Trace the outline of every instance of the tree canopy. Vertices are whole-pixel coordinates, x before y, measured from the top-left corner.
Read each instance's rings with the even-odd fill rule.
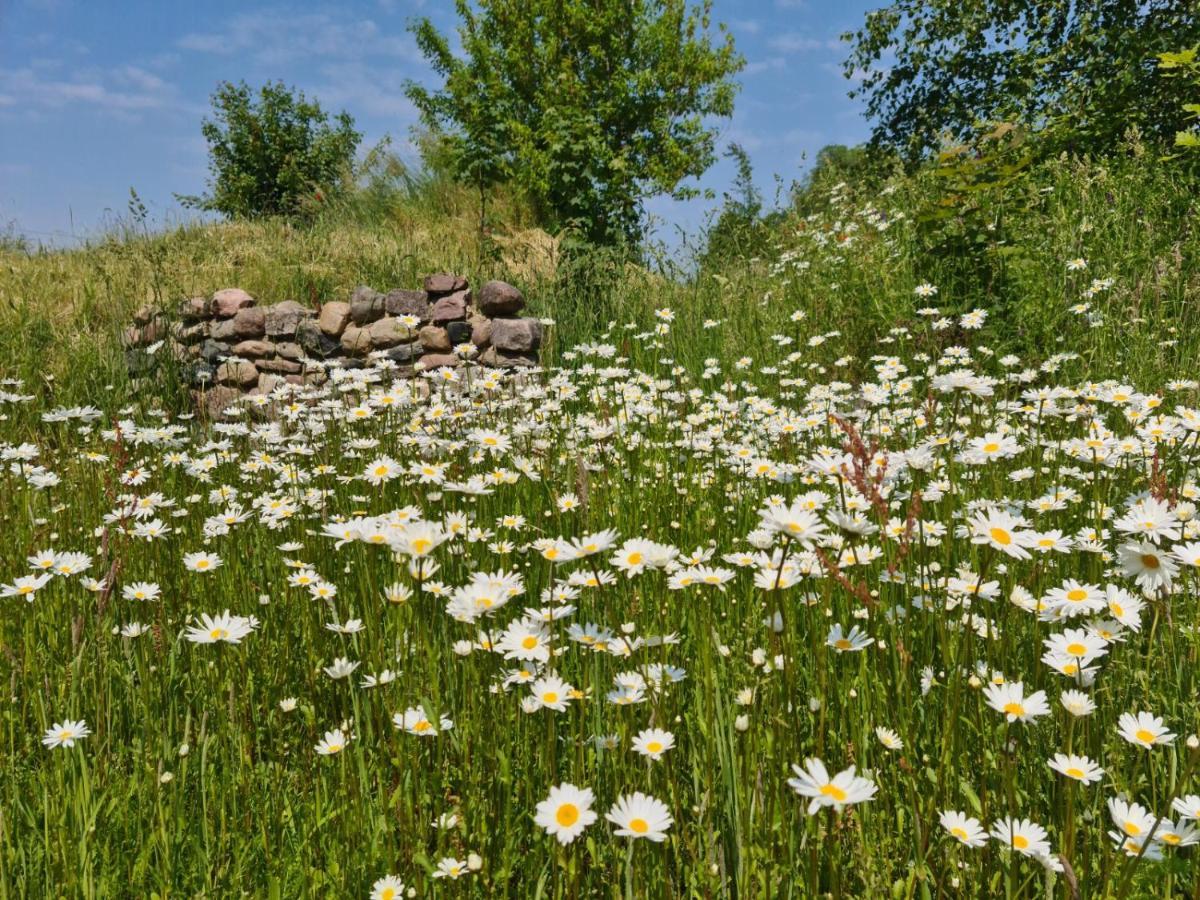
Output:
[[[850,95],[865,97],[867,116],[874,120],[873,143],[901,151],[911,159],[938,145],[944,133],[960,139],[986,122],[1018,121],[1044,131],[1060,145],[1079,150],[1102,150],[1112,146],[1134,125],[1146,136],[1171,142],[1184,121],[1175,86],[1156,72],[1157,55],[1200,42],[1200,14],[1194,0],[915,0],[896,0],[869,15],[860,31],[843,36],[852,46],[845,64],[846,75],[860,82]]]
[[[202,123],[202,133],[209,146],[211,176],[208,196],[179,198],[186,204],[234,217],[256,217],[295,214],[302,202],[319,190],[332,191],[351,163],[361,136],[354,128],[353,119],[345,112],[337,113],[332,122],[318,103],[278,82],[265,84],[255,97],[246,83],[221,83],[212,96],[213,116]]]
[[[421,113],[424,124],[449,143],[457,175],[483,187],[498,180],[511,180],[534,200],[550,228],[574,228],[592,242],[611,243],[638,239],[642,230],[642,201],[653,195],[689,196],[696,191],[684,182],[703,173],[715,161],[713,118],[732,114],[736,85],[732,78],[743,65],[724,26],[711,27],[711,0],[693,6],[686,0],[482,0],[477,4],[456,0],[463,57],[454,54],[449,40],[426,18],[412,25],[417,43],[444,83],[434,90],[410,81],[406,91]]]

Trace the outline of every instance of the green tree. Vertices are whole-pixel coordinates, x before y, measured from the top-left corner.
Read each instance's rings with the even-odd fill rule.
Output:
[[[1200,120],[1200,45],[1182,51],[1161,53],[1158,59],[1158,67],[1165,77],[1184,80],[1195,101],[1182,104],[1186,128],[1176,132],[1174,146],[1193,152],[1200,152],[1200,130],[1196,127]]]
[[[204,197],[188,196],[179,198],[184,204],[234,217],[255,217],[296,214],[305,200],[336,191],[343,175],[348,171],[361,137],[348,113],[341,112],[331,121],[319,104],[277,82],[264,85],[255,98],[247,84],[222,82],[212,96],[213,116],[202,123],[202,133],[209,146],[210,192]]]
[[[711,33],[711,0],[692,6],[685,0],[479,0],[478,4],[456,0],[464,58],[455,55],[447,38],[425,18],[411,26],[419,46],[444,83],[433,91],[410,81],[406,91],[419,110],[425,125],[448,140],[458,176],[480,186],[509,179],[530,196],[549,228],[574,228],[591,242],[613,244],[641,237],[643,203],[647,197],[664,193],[679,198],[696,194],[684,182],[703,173],[715,161],[713,117],[731,116],[736,85],[732,77],[743,65],[724,26]]]
[[[867,116],[874,120],[873,143],[899,150],[912,159],[940,145],[946,132],[956,140],[967,136],[982,122],[1017,121],[1038,129],[1052,139],[1047,146],[1100,151],[1116,145],[1132,125],[1145,136],[1169,142],[1180,128],[1182,116],[1174,90],[1155,73],[1156,55],[1200,40],[1200,20],[1196,0],[905,0],[894,1],[869,14],[861,30],[843,36],[852,46],[844,66],[846,75],[861,80],[850,96],[865,97]]]

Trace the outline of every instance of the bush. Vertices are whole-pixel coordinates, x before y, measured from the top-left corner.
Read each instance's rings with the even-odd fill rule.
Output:
[[[183,204],[241,219],[296,214],[310,197],[320,202],[338,189],[338,182],[351,163],[361,137],[348,113],[337,113],[332,122],[319,104],[277,82],[262,86],[256,99],[247,85],[224,82],[212,96],[213,118],[204,120],[201,131],[209,145],[211,178],[207,197],[179,197]]]

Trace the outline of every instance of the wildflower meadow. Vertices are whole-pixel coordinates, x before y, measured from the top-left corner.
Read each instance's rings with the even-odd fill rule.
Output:
[[[145,398],[125,406],[45,406],[20,378],[4,382],[0,643],[6,695],[0,719],[0,880],[5,896],[653,896],[1076,897],[1195,896],[1200,889],[1200,707],[1197,702],[1200,411],[1194,370],[1160,381],[1090,380],[1087,362],[1067,348],[1021,355],[998,352],[986,305],[946,314],[935,283],[910,284],[913,313],[859,354],[799,307],[786,311],[758,358],[696,355],[696,334],[720,342],[721,321],[684,323],[669,305],[571,342],[540,371],[513,373],[467,366],[400,378],[393,362],[330,371],[324,386],[282,385],[211,423]],[[1084,307],[1110,289],[1082,257],[1059,261]],[[781,259],[778,275],[803,273],[802,257],[833,252],[820,240]]]

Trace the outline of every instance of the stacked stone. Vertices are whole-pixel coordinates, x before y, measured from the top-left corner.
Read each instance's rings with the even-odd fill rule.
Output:
[[[525,301],[519,290],[503,281],[489,281],[480,288],[477,304],[465,277],[441,272],[424,278],[423,290],[393,290],[385,294],[364,286],[355,289],[348,302],[331,301],[314,310],[291,300],[261,307],[247,292],[237,288],[221,289],[208,298],[195,298],[182,302],[173,320],[147,309],[139,311],[125,337],[130,375],[146,374],[154,360],[144,350],[157,342],[169,343],[171,356],[181,364],[183,377],[211,412],[219,412],[243,394],[268,394],[281,384],[321,384],[326,378],[327,365],[364,366],[371,355],[387,357],[408,373],[415,372],[418,361],[423,369],[461,366],[465,357],[489,366],[536,367],[541,340],[540,322],[519,316]]]

